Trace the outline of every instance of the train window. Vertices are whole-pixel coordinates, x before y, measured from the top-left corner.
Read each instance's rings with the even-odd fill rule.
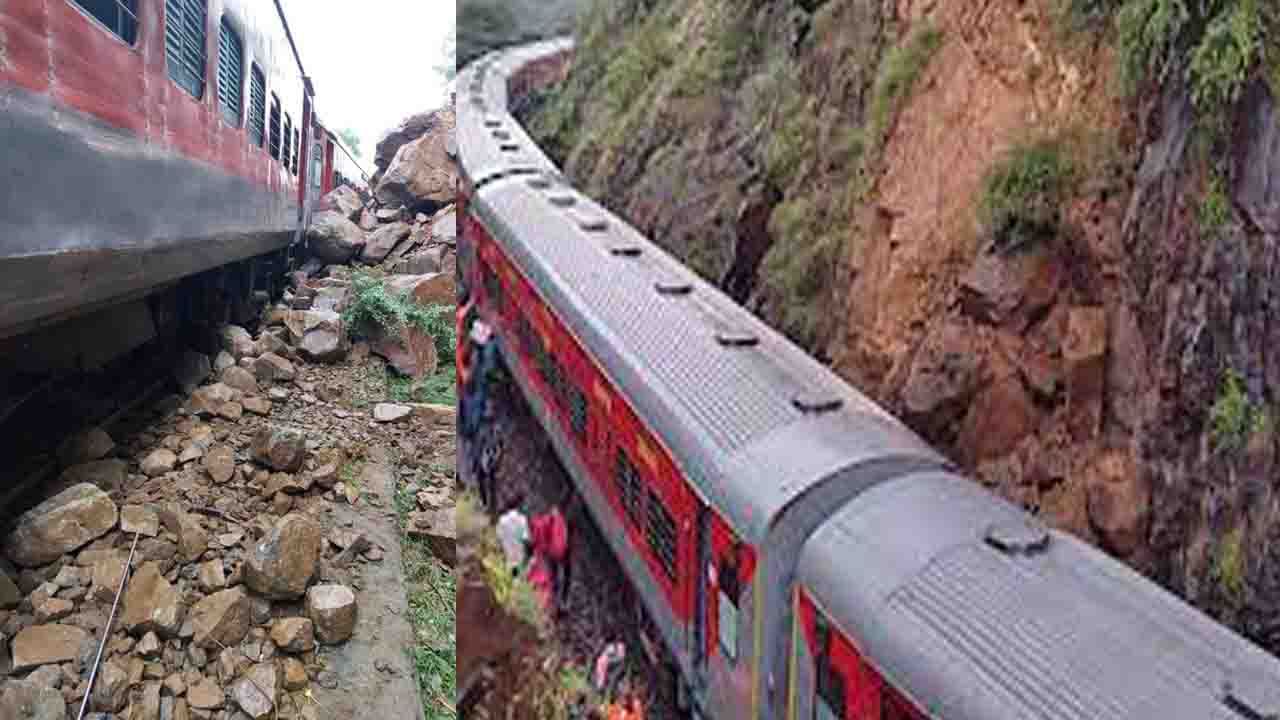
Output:
[[[281,161],[287,173],[289,169],[290,164],[292,141],[292,120],[288,113],[284,113],[283,132],[281,154]]]
[[[312,164],[312,168],[311,172],[313,188],[320,189],[322,176],[322,152],[320,144],[313,145]]]
[[[846,699],[845,677],[831,664],[830,653],[830,643],[831,629],[825,618],[819,612],[815,617],[817,649],[816,665],[817,672],[816,695],[814,705],[814,720],[841,720],[845,719]]]
[[[295,128],[293,136],[293,146],[292,165],[291,169],[292,173],[295,177],[298,175],[298,157],[300,153],[300,131]]]
[[[241,119],[243,74],[242,70],[243,54],[242,43],[226,18],[221,21],[219,40],[219,54],[217,76],[218,83],[217,94],[218,104],[224,118],[231,124],[238,127]]]
[[[276,159],[280,159],[281,145],[281,111],[279,98],[273,93],[271,97],[271,103],[269,133],[269,151],[272,158]]]
[[[206,21],[207,15],[206,0],[165,0],[165,43],[169,78],[197,99],[202,99],[205,82],[206,54]]]
[[[486,292],[496,308],[500,309],[503,305],[503,287],[497,274],[490,265],[486,263],[482,263],[482,267]]]
[[[718,608],[719,643],[724,655],[731,661],[736,661],[739,653],[738,636],[738,621],[741,586],[736,563],[730,558],[723,558],[719,564],[717,585],[719,589]]]
[[[569,404],[571,424],[574,431],[580,439],[586,439],[587,407],[585,394],[574,384],[568,383]]]
[[[661,498],[650,488],[647,492],[647,512],[646,537],[652,553],[659,562],[668,578],[674,581],[676,577],[677,537],[674,519],[663,503]]]
[[[264,141],[265,129],[265,79],[260,69],[255,63],[251,68],[250,97],[250,107],[248,124],[251,143],[255,147],[261,147]]]
[[[615,477],[618,487],[618,491],[626,514],[636,526],[640,526],[640,501],[641,487],[639,475],[634,465],[625,451],[619,448],[617,459]]]
[[[131,45],[135,43],[137,35],[137,0],[75,0],[73,1],[127,43]]]

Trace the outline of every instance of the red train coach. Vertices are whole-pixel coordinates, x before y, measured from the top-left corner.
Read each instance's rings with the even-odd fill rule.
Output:
[[[323,154],[310,79],[306,77],[283,13],[272,0],[7,0],[0,4],[0,338],[11,337],[92,309],[143,295],[172,280],[278,253],[299,236],[309,207],[325,185],[307,181],[317,164],[303,161]]]
[[[571,188],[510,114],[510,97],[557,75],[544,62],[572,49],[558,40],[492,54],[461,73],[458,145],[463,174],[460,290],[493,328],[502,355],[674,660],[682,694],[693,717],[772,720],[1256,720],[1280,717],[1280,662],[1106,555],[1040,521],[963,477],[905,427],[608,211]]]

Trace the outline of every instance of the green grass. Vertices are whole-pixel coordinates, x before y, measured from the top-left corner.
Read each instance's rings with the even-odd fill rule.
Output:
[[[941,31],[926,22],[911,33],[903,43],[890,49],[882,60],[872,87],[872,96],[867,110],[866,137],[876,147],[883,143],[890,126],[902,106],[909,97],[915,84],[942,43],[943,35]]]
[[[999,250],[1011,250],[1039,240],[1051,239],[1057,235],[1061,219],[1061,206],[1072,183],[1074,170],[1070,157],[1061,143],[1054,139],[1018,144],[1004,154],[988,172],[984,180],[978,208],[979,218],[988,236]]]
[[[1225,182],[1221,175],[1213,174],[1209,180],[1198,211],[1198,223],[1200,227],[1202,237],[1208,238],[1217,237],[1227,225],[1231,218],[1231,209],[1230,200],[1227,194]]]
[[[408,650],[415,672],[426,720],[439,720],[456,717],[453,707],[456,691],[456,578],[453,572],[433,555],[425,542],[412,539],[406,535],[401,536],[406,593],[409,609],[408,616],[414,631],[415,643]],[[416,498],[406,485],[398,485],[393,501],[402,530],[407,526],[408,514],[416,508]]]
[[[823,227],[823,215],[808,196],[786,200],[776,207],[770,219],[770,232],[775,241],[762,261],[761,275],[773,299],[780,330],[803,347],[812,348],[821,336],[822,324],[827,314],[826,303],[820,301],[829,286],[843,241],[844,227]]]
[[[1212,575],[1222,592],[1235,603],[1243,599],[1245,587],[1245,568],[1242,543],[1243,533],[1242,528],[1237,527],[1224,536],[1219,545],[1215,554]]]
[[[354,337],[367,337],[379,330],[391,333],[402,333],[412,326],[431,336],[435,342],[437,355],[441,363],[452,363],[455,354],[456,330],[454,323],[454,308],[447,305],[422,306],[413,301],[408,291],[394,295],[388,292],[382,275],[374,271],[356,270],[351,279],[352,301],[343,313],[343,319]]]
[[[1243,385],[1243,379],[1234,369],[1228,369],[1225,374],[1217,396],[1209,411],[1210,431],[1215,448],[1227,451],[1237,451],[1243,448],[1254,433],[1265,431],[1269,425],[1269,416],[1265,409],[1258,406],[1251,402]]]
[[[420,380],[398,374],[388,366],[386,370],[386,392],[388,399],[399,402],[429,403],[447,405],[456,405],[456,368],[453,363],[440,365],[435,374]]]

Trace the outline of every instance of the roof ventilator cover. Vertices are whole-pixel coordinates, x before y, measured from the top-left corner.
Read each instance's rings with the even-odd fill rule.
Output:
[[[638,257],[642,254],[642,249],[639,245],[627,244],[620,244],[609,247],[610,254],[621,257],[633,258]]]
[[[495,130],[491,133],[495,139],[502,140],[511,140],[511,135],[509,132],[501,130]]]
[[[806,391],[793,396],[792,405],[803,413],[818,414],[838,410],[843,404],[843,400],[837,396],[829,393],[821,393]]]
[[[1253,704],[1247,701],[1237,689],[1229,682],[1224,682],[1222,689],[1222,703],[1237,715],[1248,720],[1280,720],[1280,713],[1279,709],[1260,710]]]
[[[501,151],[510,153],[519,151],[519,145],[511,143],[505,143],[500,145],[500,149]]]
[[[758,336],[753,333],[744,331],[724,330],[720,330],[715,333],[715,340],[722,346],[734,348],[743,347],[751,347],[756,346],[759,342]]]
[[[549,189],[552,184],[547,178],[539,176],[531,179],[528,181],[528,185],[532,188],[542,190]]]
[[[549,197],[549,201],[554,205],[558,207],[571,207],[575,205],[577,201],[576,198],[571,195],[557,195]]]
[[[655,283],[655,288],[660,295],[673,296],[682,296],[687,295],[692,292],[692,285],[686,282],[675,280],[660,280]]]
[[[491,117],[484,120],[484,126],[490,128],[498,128],[502,126],[502,121],[496,118]]]
[[[1050,536],[1047,530],[1037,523],[1029,522],[996,524],[989,527],[984,534],[984,540],[988,545],[1005,554],[1014,555],[1030,555],[1044,550],[1050,544]]]
[[[608,229],[609,223],[607,219],[598,217],[582,217],[578,219],[578,225],[580,229],[586,232],[603,232]]]

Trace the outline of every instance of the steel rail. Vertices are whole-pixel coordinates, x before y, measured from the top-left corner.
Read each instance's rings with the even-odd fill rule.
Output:
[[[108,621],[103,630],[102,638],[96,655],[80,710],[77,716],[77,720],[82,720],[87,709],[100,663],[107,641],[110,636],[111,629],[124,588],[131,573],[132,563],[135,556],[137,544],[141,533],[137,530],[134,537],[129,557],[127,562],[116,594]]]

